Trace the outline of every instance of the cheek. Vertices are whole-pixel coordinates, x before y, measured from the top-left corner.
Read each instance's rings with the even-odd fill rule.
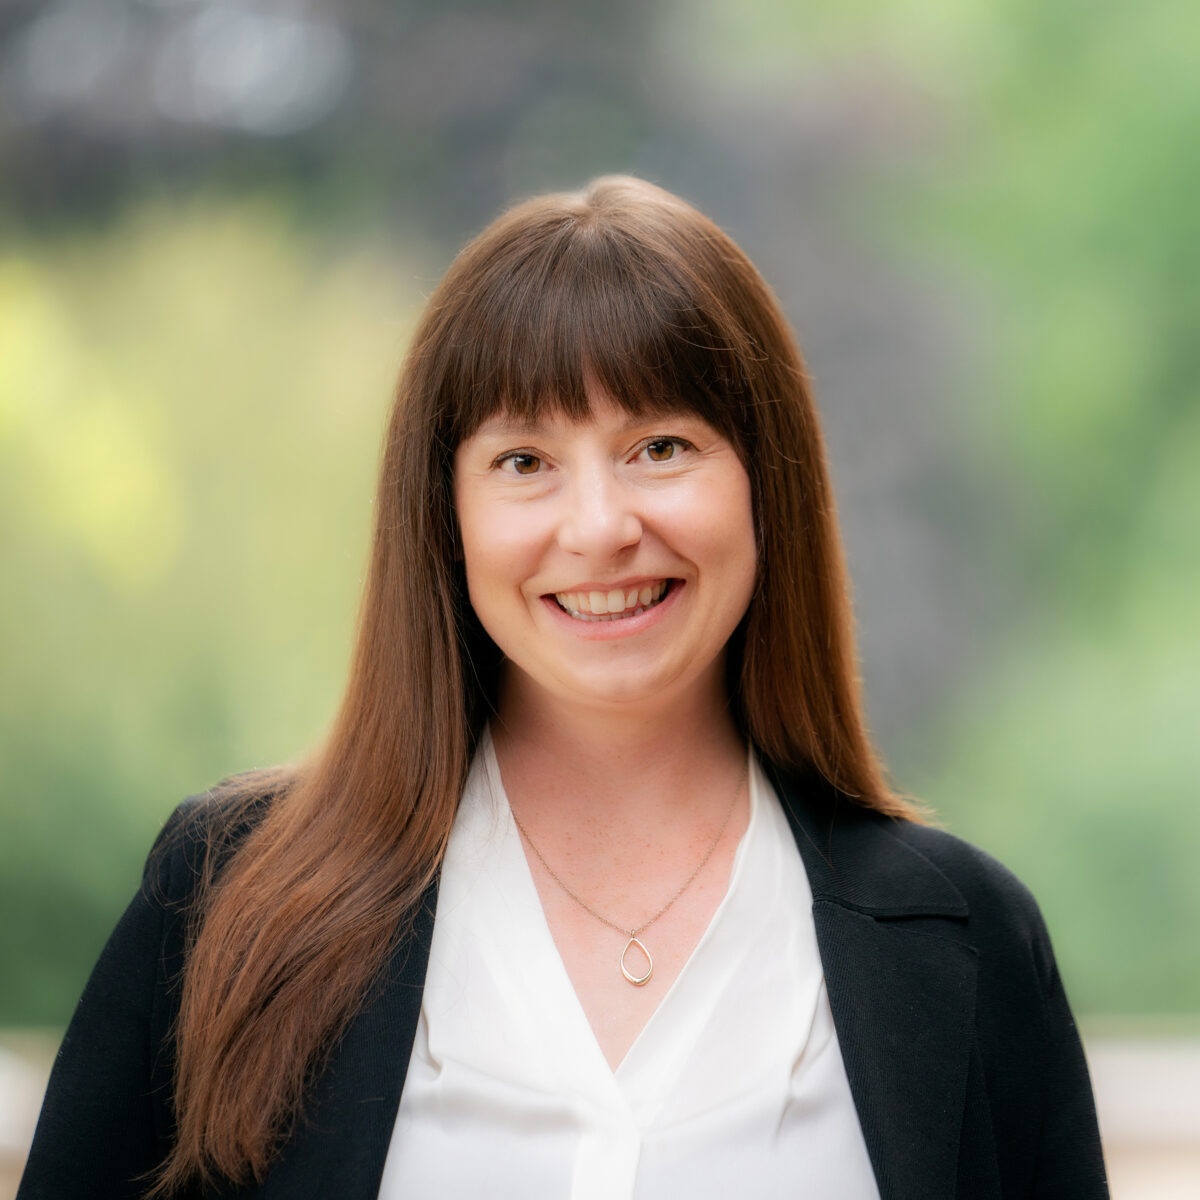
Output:
[[[721,592],[719,606],[724,614],[724,622],[736,625],[748,608],[756,585],[758,573],[758,553],[749,480],[742,471],[738,477],[729,481],[728,487],[714,490],[706,509],[709,520],[704,526],[707,537],[707,552],[714,577]]]
[[[465,496],[460,492],[456,497],[456,508],[462,557],[472,605],[478,610],[480,600],[488,595],[491,580],[502,561],[496,550],[496,531],[493,521],[489,519],[489,507],[471,496]]]
[[[744,471],[740,469],[694,496],[685,517],[692,528],[698,552],[708,559],[710,566],[727,571],[732,583],[744,575],[754,576],[757,568],[757,551],[750,485]]]
[[[728,543],[726,547],[730,562],[729,581],[732,596],[737,597],[739,619],[748,607],[758,578],[758,554],[756,534],[748,494],[744,506],[738,510],[739,519],[730,523]]]
[[[519,507],[481,500],[477,502],[460,503],[458,516],[465,569],[472,602],[478,608],[480,602],[493,603],[517,587],[531,574],[539,559],[540,540],[529,513]]]

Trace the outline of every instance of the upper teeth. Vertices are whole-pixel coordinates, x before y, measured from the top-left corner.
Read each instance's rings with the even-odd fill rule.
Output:
[[[667,586],[667,579],[650,584],[606,591],[568,592],[556,593],[555,598],[563,608],[573,615],[595,615],[620,614],[649,606],[662,598]]]

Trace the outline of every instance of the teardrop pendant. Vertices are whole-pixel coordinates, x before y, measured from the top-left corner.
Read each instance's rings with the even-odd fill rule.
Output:
[[[653,961],[647,948],[637,937],[631,935],[623,951],[620,962],[621,970],[624,977],[630,984],[640,987],[649,982],[653,973]],[[626,964],[626,958],[632,946],[638,947],[646,959],[646,968],[645,973],[639,976],[632,973]]]

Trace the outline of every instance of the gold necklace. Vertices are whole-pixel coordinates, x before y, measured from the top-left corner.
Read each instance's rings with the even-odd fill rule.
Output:
[[[676,893],[651,917],[636,928],[628,928],[599,913],[568,886],[549,864],[510,805],[515,824],[541,864],[562,890],[583,909],[603,923],[628,937],[619,962],[622,975],[632,986],[641,987],[649,982],[653,974],[653,961],[647,946],[640,940],[640,935],[666,913],[687,889],[710,860],[728,825],[747,772],[739,775],[737,784],[721,826],[703,858]],[[630,970],[626,960],[631,949],[636,946],[646,958],[646,971],[638,976]]]

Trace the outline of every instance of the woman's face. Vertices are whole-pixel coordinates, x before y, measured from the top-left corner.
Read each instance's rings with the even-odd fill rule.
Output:
[[[634,417],[601,395],[592,397],[590,420],[580,423],[558,414],[528,426],[498,414],[456,449],[454,464],[455,497],[471,603],[480,621],[517,673],[515,684],[539,689],[557,702],[607,708],[670,700],[719,681],[725,645],[748,607],[757,575],[750,481],[731,444],[695,414]]]

